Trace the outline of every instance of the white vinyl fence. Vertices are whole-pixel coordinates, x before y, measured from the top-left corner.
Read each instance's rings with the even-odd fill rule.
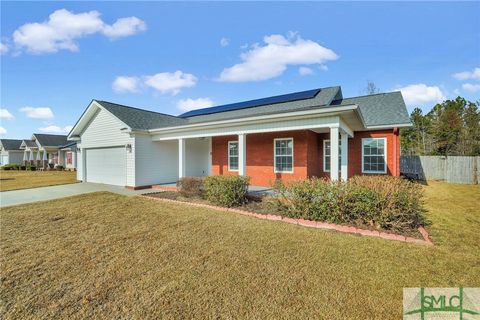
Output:
[[[450,156],[446,157],[442,156],[401,156],[400,163],[400,173],[408,176],[415,177],[422,180],[443,180],[450,183],[477,184],[480,180],[480,157],[466,156]]]

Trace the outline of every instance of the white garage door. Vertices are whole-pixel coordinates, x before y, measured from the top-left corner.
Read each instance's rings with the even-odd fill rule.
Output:
[[[89,149],[86,150],[86,181],[91,182],[125,186],[126,184],[126,155],[124,147],[115,147],[113,148]]]

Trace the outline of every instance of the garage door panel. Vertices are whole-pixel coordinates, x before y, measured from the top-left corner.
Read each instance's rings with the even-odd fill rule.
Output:
[[[86,181],[91,182],[109,184],[122,186],[126,186],[126,155],[124,147],[116,147],[112,148],[86,149]]]

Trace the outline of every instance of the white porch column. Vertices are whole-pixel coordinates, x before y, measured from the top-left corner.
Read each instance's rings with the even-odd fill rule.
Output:
[[[239,134],[238,137],[238,143],[239,147],[238,154],[238,173],[241,177],[246,175],[246,134]]]
[[[339,128],[337,127],[331,127],[330,130],[330,152],[331,156],[330,163],[330,177],[331,181],[337,181],[339,178]]]
[[[73,148],[72,155],[72,160],[73,168],[77,169],[77,152],[76,148]]]
[[[178,153],[179,159],[178,158],[179,163],[179,179],[180,179],[186,176],[186,165],[185,146],[185,139],[183,138],[179,138],[181,139],[178,139],[178,149],[179,155]]]
[[[348,134],[342,131],[341,136],[341,179],[345,182],[348,178]]]
[[[64,155],[62,158],[62,151],[59,149],[57,152],[57,164],[60,166],[64,166]]]

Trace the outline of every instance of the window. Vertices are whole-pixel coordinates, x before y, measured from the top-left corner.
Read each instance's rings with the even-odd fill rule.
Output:
[[[292,173],[293,171],[293,138],[289,138],[285,139],[274,139],[274,172],[279,173],[283,172]]]
[[[363,138],[362,141],[362,173],[386,173],[386,138]]]
[[[237,171],[238,169],[239,159],[238,152],[239,146],[237,141],[229,141],[228,144],[228,170],[231,171]]]
[[[323,170],[325,172],[330,172],[330,164],[331,156],[330,149],[331,151],[330,144],[330,140],[324,140],[323,143],[323,148],[324,150],[323,155],[324,153]],[[338,166],[340,172],[341,168],[341,141],[339,138],[339,152],[338,150],[339,158],[339,164]]]
[[[67,152],[66,155],[66,163],[67,165],[71,165],[72,163],[72,152]]]

